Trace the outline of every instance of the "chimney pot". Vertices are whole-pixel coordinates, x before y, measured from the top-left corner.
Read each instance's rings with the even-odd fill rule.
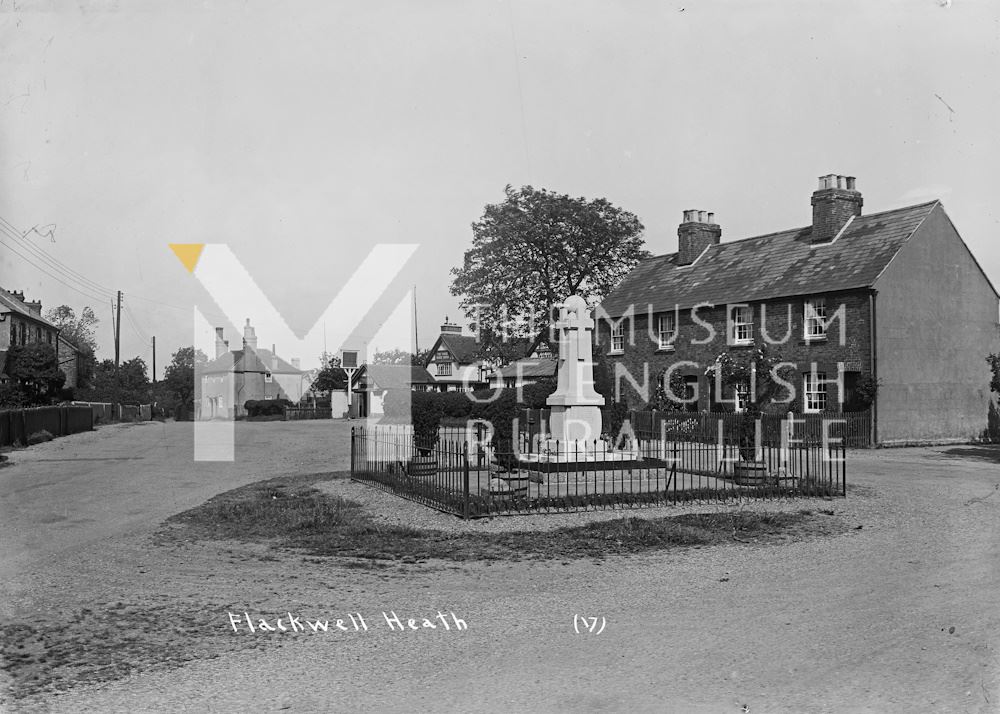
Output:
[[[678,244],[677,265],[688,265],[692,263],[711,245],[718,245],[721,238],[721,227],[714,223],[714,213],[702,210],[684,210],[683,214],[684,222],[678,227]]]
[[[833,240],[852,217],[861,216],[863,198],[856,188],[855,177],[833,174],[820,177],[819,189],[812,196],[813,217],[810,243],[821,243]]]
[[[243,340],[246,346],[255,351],[257,348],[257,338],[254,327],[251,325],[248,317],[244,329],[244,333]]]
[[[459,324],[450,323],[447,315],[440,329],[442,335],[449,334],[462,335],[462,328]]]
[[[228,351],[228,342],[223,339],[223,327],[216,327],[215,330],[216,335],[215,342],[216,349],[215,350],[215,354],[216,358],[220,357]]]

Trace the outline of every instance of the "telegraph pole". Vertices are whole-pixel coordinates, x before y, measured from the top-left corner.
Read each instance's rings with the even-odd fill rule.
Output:
[[[120,358],[120,333],[121,311],[121,302],[122,294],[120,290],[117,293],[117,302],[115,324],[115,368],[116,380],[117,382]]]
[[[121,300],[122,294],[120,290],[117,291],[117,303],[115,323],[115,401],[120,402],[120,382],[119,373],[120,351],[120,334],[121,312]],[[118,418],[122,415],[119,410]],[[118,408],[120,409],[120,403]]]
[[[155,387],[156,381],[156,339],[155,334],[152,338],[152,382]]]
[[[418,319],[417,314],[417,303],[416,299],[417,287],[414,283],[413,290],[413,302],[414,336],[414,356],[419,355]]]

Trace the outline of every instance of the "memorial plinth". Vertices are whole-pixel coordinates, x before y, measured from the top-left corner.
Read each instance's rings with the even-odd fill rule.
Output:
[[[559,357],[557,371],[557,389],[546,401],[550,409],[548,436],[540,442],[538,453],[520,454],[519,459],[526,464],[556,464],[570,468],[574,463],[591,469],[604,464],[638,461],[638,449],[611,450],[601,438],[603,428],[601,409],[606,400],[594,390],[592,347],[595,322],[583,298],[574,294],[560,308],[557,326],[559,338]]]

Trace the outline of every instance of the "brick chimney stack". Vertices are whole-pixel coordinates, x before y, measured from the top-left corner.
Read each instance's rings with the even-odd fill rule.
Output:
[[[692,264],[710,245],[716,245],[720,243],[722,228],[714,221],[714,213],[698,210],[685,210],[683,214],[683,221],[678,228],[678,249],[677,264],[682,266]]]
[[[441,325],[441,335],[450,334],[461,335],[463,331],[462,325],[451,323],[446,315],[444,324]]]
[[[36,316],[41,317],[42,304],[39,300],[29,301],[24,300],[24,303],[31,313],[31,314]]]
[[[254,328],[250,323],[250,319],[247,317],[244,329],[243,343],[245,348],[249,348],[256,352],[257,348],[257,339]]]
[[[218,327],[214,329],[216,334],[215,341],[215,356],[217,359],[228,352],[228,345],[223,338],[223,327]]]
[[[819,188],[813,193],[811,201],[813,212],[811,243],[829,242],[834,239],[852,217],[861,216],[863,201],[861,193],[855,189],[855,177],[832,174],[819,177]]]

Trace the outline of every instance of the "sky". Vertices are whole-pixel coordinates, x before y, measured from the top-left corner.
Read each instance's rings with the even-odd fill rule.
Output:
[[[407,322],[415,285],[419,346],[428,348],[445,316],[464,322],[449,285],[485,205],[502,201],[504,185],[530,185],[585,198],[603,197],[641,218],[647,248],[655,254],[674,252],[683,209],[713,210],[727,241],[809,224],[818,175],[856,175],[866,214],[938,198],[995,286],[1000,284],[1000,140],[1000,4],[985,1],[909,0],[905,2],[613,2],[486,0],[439,2],[77,2],[0,1],[0,220],[0,285],[51,305],[93,306],[99,317],[99,357],[113,357],[111,302],[117,290],[124,292],[121,358],[150,357],[155,334],[159,377],[176,348],[192,343],[194,305],[232,341],[248,315],[223,314],[204,285],[169,249],[171,243],[224,243],[295,334],[304,337],[378,244],[417,244],[385,294],[340,298],[362,323],[342,348],[412,347]],[[278,345],[277,352],[312,366],[319,354],[293,354],[301,345]],[[260,345],[270,347],[276,331],[257,328]],[[376,330],[386,319],[401,328]]]

